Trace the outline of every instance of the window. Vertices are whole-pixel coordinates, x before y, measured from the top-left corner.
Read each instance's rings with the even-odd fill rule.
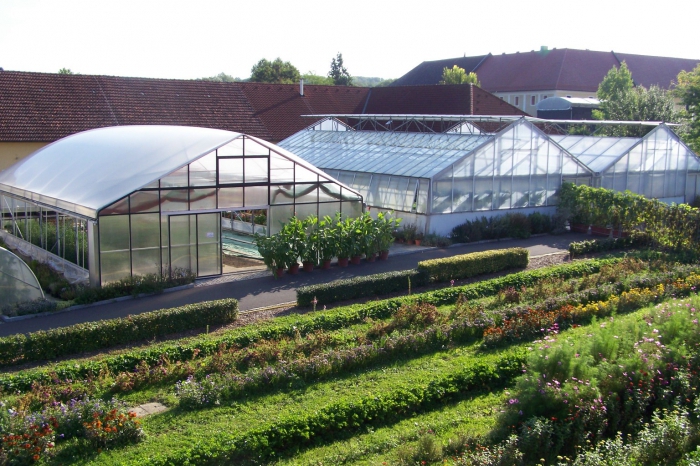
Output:
[[[519,98],[517,95],[515,98],[514,104],[515,106],[519,106]]]
[[[531,105],[535,105],[536,103],[536,96],[534,95],[532,96],[531,97]]]

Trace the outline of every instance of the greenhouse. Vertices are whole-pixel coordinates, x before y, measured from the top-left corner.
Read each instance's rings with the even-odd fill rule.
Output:
[[[401,116],[373,116],[378,120],[373,127],[366,122],[367,116],[336,115],[350,122],[362,121],[362,126],[343,124],[316,124],[291,136],[279,144],[361,193],[371,211],[394,210],[408,223],[427,233],[448,234],[453,227],[467,220],[517,211],[528,214],[534,211],[553,213],[557,202],[556,192],[564,181],[635,192],[669,202],[691,202],[698,193],[699,158],[684,145],[668,126],[660,124],[642,138],[615,138],[547,134],[539,127],[560,131],[552,122],[534,118],[404,115],[405,120],[426,122],[435,117],[442,123],[452,120],[453,126],[442,132],[432,131],[427,123],[425,132],[391,131],[386,126],[390,121],[398,128]]]
[[[7,249],[0,247],[0,296],[2,296],[2,302],[0,302],[0,308],[43,298],[45,297],[36,277],[27,264],[20,258]]]
[[[270,143],[242,134],[215,129],[169,126],[119,126],[92,130],[70,136],[45,147],[0,173],[0,201],[3,226],[0,234],[8,245],[58,266],[76,281],[88,281],[93,285],[108,283],[130,275],[161,274],[171,275],[187,270],[199,277],[222,274],[223,253],[237,248],[234,243],[224,244],[234,235],[238,240],[252,233],[274,233],[295,214],[299,217],[333,215],[338,211],[345,217],[355,217],[362,213],[362,196],[293,154]],[[249,217],[238,215],[243,210]]]

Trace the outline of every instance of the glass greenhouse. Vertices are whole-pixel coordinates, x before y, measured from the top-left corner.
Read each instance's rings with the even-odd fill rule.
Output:
[[[45,297],[36,277],[29,267],[25,262],[10,251],[0,247],[0,296],[2,296],[2,301],[0,307],[11,306],[15,304],[31,301]]]
[[[123,126],[97,129],[75,134],[47,146],[0,173],[0,199],[3,228],[0,234],[12,245],[18,245],[34,252],[46,254],[77,276],[81,273],[94,285],[115,281],[125,276],[155,273],[173,274],[180,269],[190,270],[199,277],[222,274],[222,237],[224,228],[234,225],[232,211],[265,211],[265,225],[255,230],[274,234],[291,216],[334,215],[336,211],[349,218],[362,213],[362,197],[354,190],[342,184],[295,155],[270,143],[243,134],[213,129],[167,126]]]
[[[591,136],[548,135],[537,127],[544,121],[526,117],[510,121],[506,127],[492,133],[480,130],[466,117],[452,116],[455,125],[444,132],[409,132],[387,130],[386,123],[372,131],[356,129],[341,122],[316,124],[291,136],[279,144],[361,193],[367,205],[376,210],[396,210],[407,221],[426,231],[446,234],[456,225],[483,215],[488,216],[516,209],[527,214],[536,210],[553,212],[557,202],[556,190],[566,181],[635,192],[670,202],[692,201],[699,192],[700,159],[665,124],[659,125],[643,138],[607,138]],[[488,128],[489,117],[477,117],[473,123]],[[405,115],[406,120],[429,120],[429,116]],[[350,121],[367,116],[342,115]],[[391,116],[391,121],[396,121],[399,116]],[[495,121],[504,117],[490,117]]]

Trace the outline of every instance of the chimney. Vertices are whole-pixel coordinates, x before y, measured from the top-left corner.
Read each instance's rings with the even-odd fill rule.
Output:
[[[304,96],[304,82],[303,78],[301,79],[300,80],[300,85],[299,83],[300,89],[299,91],[301,96]]]

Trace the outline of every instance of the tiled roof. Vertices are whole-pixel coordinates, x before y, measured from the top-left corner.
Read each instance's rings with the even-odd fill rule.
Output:
[[[430,86],[418,86],[380,87],[372,89],[366,109],[363,113],[374,114],[425,114],[448,115],[527,115],[525,113],[495,96],[476,86],[464,85],[434,85]]]
[[[457,58],[423,62],[407,73],[393,82],[391,86],[404,86],[427,85],[438,84],[442,78],[443,68],[451,68],[455,65],[464,69],[468,73],[476,70],[479,66],[489,55],[482,56],[468,57],[459,57]]]
[[[300,86],[295,84],[237,83],[254,110],[254,116],[259,119],[268,129],[270,133],[270,141],[277,142],[315,123],[313,119],[300,118],[301,115],[316,114],[345,113],[360,113],[365,105],[369,88],[338,86],[305,85],[303,97],[300,93]]]
[[[271,135],[255,115],[245,96],[235,83],[225,83],[198,81],[113,77],[85,75],[71,75],[2,71],[0,75],[0,141],[53,141],[77,132],[106,126],[152,124],[196,126],[240,132],[267,139]]]
[[[521,53],[467,57],[424,62],[393,83],[398,86],[406,83],[426,85],[436,84],[440,81],[443,69],[455,65],[477,73],[482,88],[490,92],[507,92],[549,90],[581,91],[595,93],[605,74],[614,66],[618,66],[622,61],[626,62],[636,83],[648,87],[653,83],[668,90],[671,82],[681,70],[691,70],[700,64],[700,60],[696,60],[573,49],[554,49]]]

